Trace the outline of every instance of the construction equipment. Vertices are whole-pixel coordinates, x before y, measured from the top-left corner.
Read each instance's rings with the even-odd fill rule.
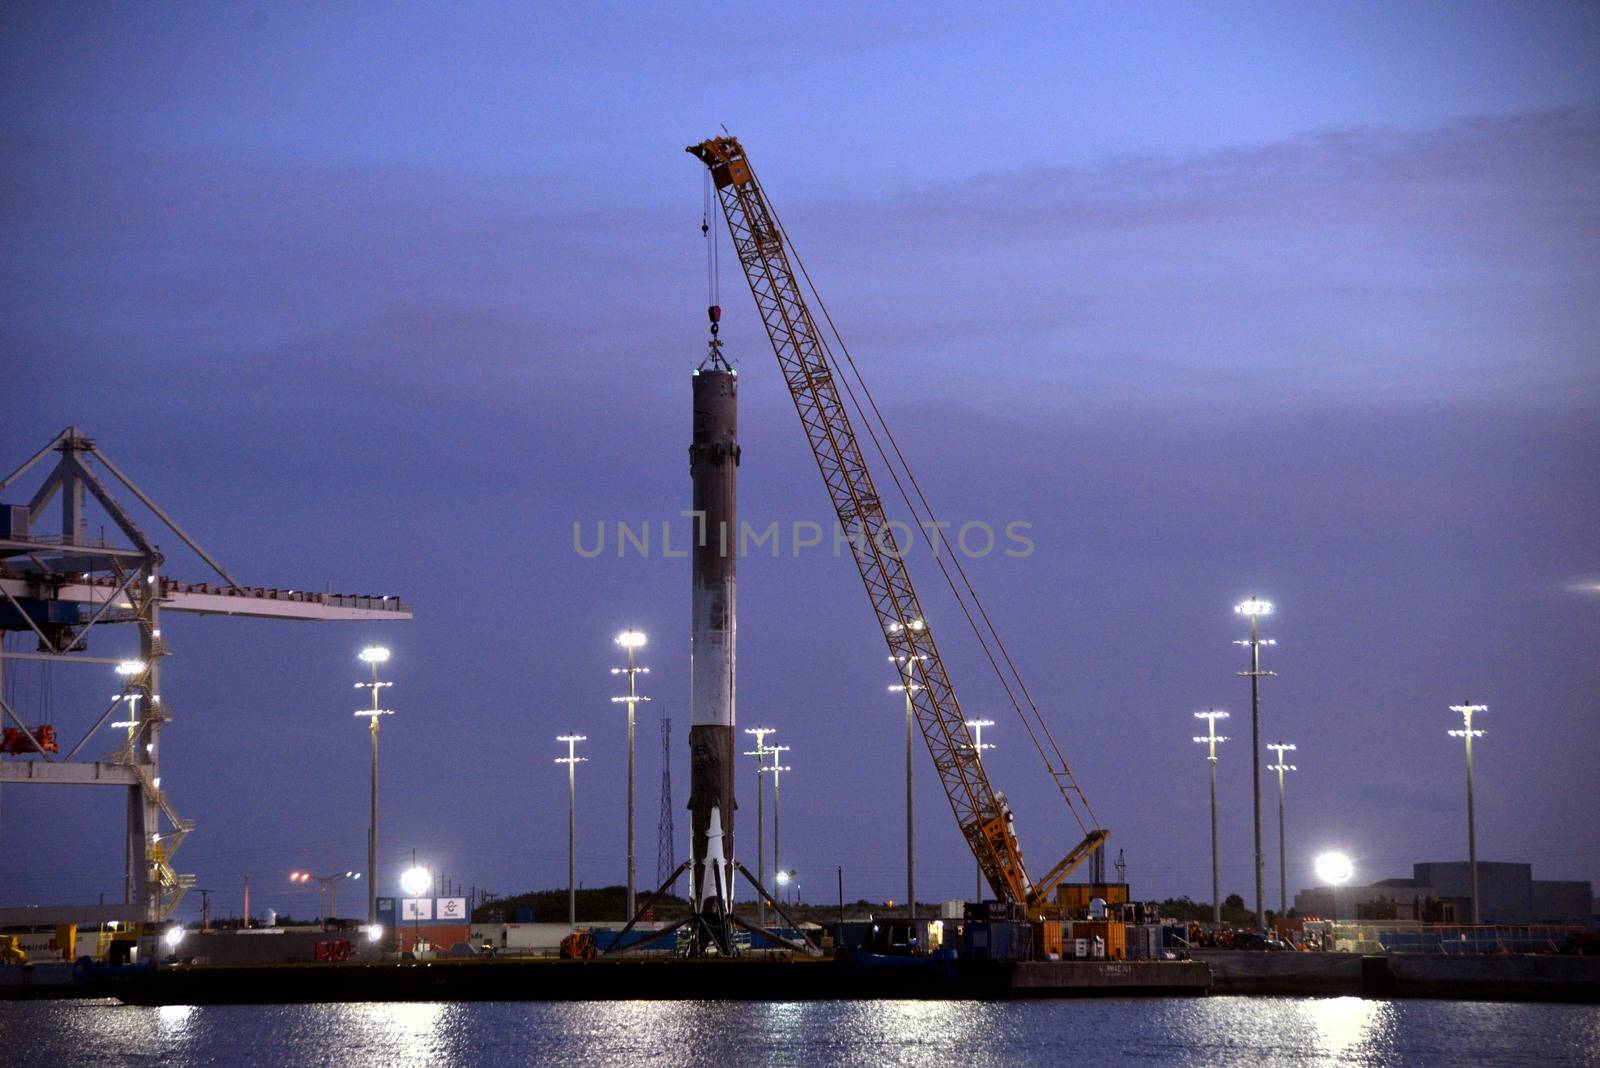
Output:
[[[20,947],[20,938],[15,935],[0,935],[0,964],[12,964],[16,965],[27,964],[29,960],[27,953]]]
[[[575,931],[561,940],[560,947],[560,959],[577,959],[586,960],[593,959],[597,953],[595,940],[591,930],[584,928]]]
[[[53,725],[39,725],[28,731],[22,728],[4,728],[0,735],[0,754],[20,754],[41,752],[53,753],[60,752]]]
[[[933,514],[820,300],[815,301],[845,360],[840,365],[813,316],[791,262],[792,247],[737,139],[724,135],[687,148],[707,166],[730,236],[837,515],[841,536],[847,540],[879,625],[960,828],[997,900],[1017,904],[1035,916],[1050,911],[1050,890],[1102,845],[1109,833],[1099,825],[954,553],[935,554],[940,567],[1085,838],[1037,883],[1030,878],[1012,825],[1014,816],[1003,794],[994,790],[984,770],[846,408],[846,397],[854,406],[904,502],[918,520]],[[793,258],[815,299],[802,261]],[[950,571],[952,566],[968,593],[963,595]],[[936,520],[924,528],[939,532]]]

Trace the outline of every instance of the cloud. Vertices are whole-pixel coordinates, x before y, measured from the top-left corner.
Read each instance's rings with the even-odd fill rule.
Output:
[[[1600,110],[1472,119],[1434,130],[1345,129],[1249,148],[1177,157],[1121,156],[1089,166],[986,170],[980,177],[892,194],[817,201],[770,177],[771,196],[871,379],[915,397],[962,392],[978,404],[1176,408],[1224,404],[1247,389],[1258,405],[1293,409],[1459,401],[1514,407],[1571,404],[1596,393],[1600,282],[1591,257],[1600,235]],[[442,173],[419,168],[278,163],[153,149],[110,149],[14,133],[5,147],[15,177],[1,217],[12,237],[0,258],[9,326],[0,341],[17,352],[62,351],[89,369],[129,356],[167,367],[247,364],[274,350],[298,350],[311,360],[372,360],[403,379],[419,373],[468,386],[579,366],[611,373],[699,345],[702,247],[680,203],[613,207],[599,188],[582,200],[556,196],[533,178]],[[731,255],[723,257],[727,334],[734,355],[765,360],[766,344],[744,302]]]
[[[1492,400],[1510,406],[1561,403],[1595,391],[1600,276],[1592,262],[1600,236],[1600,111],[1585,110],[1475,119],[1423,132],[1377,129],[1331,131],[1278,144],[1174,158],[1124,156],[1087,167],[996,170],[960,185],[932,187],[886,202],[833,201],[787,210],[789,229],[822,265],[816,269],[858,344],[892,352],[896,369],[993,367],[1092,402],[1212,402],[1248,385],[1263,405],[1336,406],[1410,397],[1423,404],[1442,399]]]

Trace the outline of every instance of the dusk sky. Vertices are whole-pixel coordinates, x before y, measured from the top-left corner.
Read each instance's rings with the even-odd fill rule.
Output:
[[[639,882],[653,884],[660,768],[656,715],[672,715],[678,860],[687,853],[688,562],[660,556],[659,527],[688,507],[689,377],[705,345],[704,168],[682,149],[726,127],[739,137],[931,499],[947,520],[1031,523],[1032,556],[974,560],[973,576],[1142,898],[1211,896],[1205,768],[1194,710],[1231,709],[1221,760],[1223,892],[1251,896],[1248,696],[1236,600],[1270,597],[1263,734],[1298,744],[1289,790],[1289,891],[1312,885],[1313,856],[1336,847],[1354,858],[1358,881],[1410,875],[1412,861],[1466,859],[1464,768],[1451,703],[1489,704],[1477,759],[1479,858],[1533,863],[1535,878],[1600,880],[1600,424],[1600,4],[887,6],[571,5],[9,5],[0,12],[0,348],[6,393],[0,469],[75,424],[244,583],[403,596],[416,620],[380,626],[168,617],[163,786],[197,828],[174,862],[234,913],[248,872],[255,907],[315,913],[315,892],[289,886],[287,872],[365,867],[367,736],[351,701],[365,643],[394,649],[383,749],[383,893],[410,852],[462,883],[504,894],[565,885],[566,791],[555,735],[586,733],[579,779],[580,879],[589,886],[623,881],[624,716],[613,703],[616,631],[635,625],[651,636],[639,744]],[[832,900],[838,864],[850,898],[900,898],[903,885],[902,706],[854,566],[828,549],[791,554],[739,562],[739,726],[776,726],[785,754],[783,855],[807,899]],[[6,786],[0,807],[0,904],[120,900],[122,792]],[[833,517],[736,260],[723,246],[723,338],[741,373],[741,512],[756,527]],[[1011,800],[1030,869],[1041,876],[1079,837],[925,554],[911,565],[966,711],[995,719],[986,767]],[[110,672],[7,661],[7,688],[32,718],[76,739],[115,688]],[[924,751],[918,753],[919,889],[923,901],[971,895],[974,871]],[[573,526],[653,524],[654,553],[579,557]],[[753,853],[754,763],[740,765],[740,853]],[[203,581],[205,566],[168,536],[169,575]],[[1274,807],[1268,805],[1268,906],[1277,907]],[[133,652],[132,632],[95,635],[95,653]]]

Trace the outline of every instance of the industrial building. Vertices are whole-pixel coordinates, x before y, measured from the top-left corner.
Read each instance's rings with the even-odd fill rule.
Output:
[[[1403,920],[1443,923],[1467,923],[1471,915],[1471,865],[1466,861],[1414,863],[1412,877],[1384,879],[1365,886],[1323,886],[1297,892],[1293,907],[1298,915],[1336,919]],[[1586,924],[1592,920],[1593,890],[1590,881],[1533,880],[1531,863],[1481,862],[1477,864],[1481,897],[1480,918],[1485,924]]]

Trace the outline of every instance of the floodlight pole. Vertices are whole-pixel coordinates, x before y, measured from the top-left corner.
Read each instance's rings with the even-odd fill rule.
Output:
[[[764,887],[768,885],[766,879],[764,840],[764,781],[762,777],[766,765],[765,758],[772,750],[765,746],[764,739],[768,734],[776,732],[774,728],[746,728],[744,733],[756,736],[756,747],[754,751],[746,751],[743,755],[757,757],[757,805],[758,827],[757,881]],[[764,891],[757,889],[758,926],[766,928],[766,900]]]
[[[368,871],[371,877],[368,886],[368,927],[376,923],[377,834],[378,829],[379,716],[374,714],[371,718],[370,737],[370,800],[368,850]]]
[[[576,919],[575,838],[576,834],[575,815],[575,773],[576,765],[588,759],[576,757],[575,747],[578,742],[586,740],[585,736],[566,735],[558,737],[558,741],[565,742],[568,746],[569,752],[567,757],[555,759],[557,763],[567,765],[569,784],[569,926],[576,930]]]
[[[1267,745],[1267,749],[1275,751],[1278,762],[1268,766],[1268,770],[1275,770],[1278,774],[1278,812],[1280,856],[1280,918],[1287,914],[1286,871],[1285,800],[1285,772],[1297,770],[1296,766],[1287,764],[1284,757],[1285,751],[1295,751],[1296,746],[1292,744],[1276,743]]]
[[[1483,736],[1484,731],[1472,728],[1472,718],[1475,713],[1487,712],[1487,706],[1465,702],[1460,705],[1450,706],[1450,710],[1460,713],[1463,717],[1463,729],[1447,732],[1454,737],[1463,737],[1465,744],[1467,783],[1467,805],[1471,891],[1471,921],[1474,926],[1481,924],[1479,884],[1475,839],[1474,784],[1474,771],[1472,749],[1473,738]]]
[[[1258,616],[1272,613],[1274,607],[1271,603],[1252,596],[1234,607],[1236,613],[1248,616],[1250,623],[1250,638],[1234,643],[1249,646],[1251,659],[1250,670],[1236,673],[1250,678],[1252,727],[1251,739],[1253,807],[1255,907],[1257,930],[1266,930],[1264,900],[1264,856],[1262,847],[1260,769],[1260,725],[1259,682],[1261,678],[1276,674],[1272,672],[1263,672],[1260,667],[1260,646],[1276,644],[1271,640],[1262,641],[1258,634]]]
[[[977,761],[981,765],[983,751],[995,747],[991,744],[985,744],[982,740],[982,732],[985,727],[994,725],[994,722],[986,719],[966,720],[965,724],[973,734],[973,748]],[[975,901],[984,901],[983,890],[983,876],[981,861],[975,860]]]
[[[628,679],[628,694],[624,697],[612,697],[612,703],[627,703],[627,804],[626,861],[626,914],[633,917],[635,910],[635,705],[650,698],[638,696],[636,688],[636,675],[650,670],[636,665],[635,650],[646,642],[644,632],[630,629],[616,636],[615,642],[627,650],[627,668],[611,670],[613,674],[626,674]]]
[[[914,803],[913,779],[914,771],[914,717],[911,685],[906,685],[905,690],[906,728],[906,849],[908,918],[914,921],[916,917]]]
[[[356,716],[370,718],[370,817],[368,839],[368,927],[377,923],[376,902],[376,890],[378,883],[377,853],[378,815],[379,725],[382,717],[394,712],[379,708],[379,689],[392,686],[392,682],[379,682],[378,665],[390,659],[389,649],[373,646],[362,650],[360,658],[371,667],[371,681],[355,683],[355,689],[370,689],[371,708],[355,711]]]
[[[778,873],[782,872],[781,861],[781,796],[780,781],[781,773],[792,769],[788,766],[779,764],[780,754],[791,749],[787,746],[773,746],[766,749],[773,759],[773,763],[760,769],[762,773],[770,773],[773,778],[774,808],[774,838],[773,861],[774,880],[776,881]]]
[[[914,921],[916,917],[914,801],[914,704],[912,694],[921,687],[918,683],[909,682],[888,687],[891,692],[900,692],[904,694],[906,741],[905,787],[906,821],[906,857],[908,918]],[[911,671],[908,666],[905,674],[909,679]]]
[[[1217,794],[1217,764],[1216,745],[1230,739],[1216,734],[1215,725],[1217,720],[1228,718],[1228,712],[1212,709],[1201,712],[1195,712],[1194,717],[1208,720],[1208,735],[1193,737],[1194,742],[1208,745],[1208,759],[1210,778],[1210,798],[1213,901],[1213,928],[1221,926],[1221,910]]]

